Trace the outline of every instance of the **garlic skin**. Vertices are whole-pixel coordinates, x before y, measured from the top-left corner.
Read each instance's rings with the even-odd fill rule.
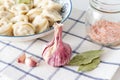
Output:
[[[52,41],[47,45],[43,51],[42,55],[44,60],[45,60],[45,63],[46,61],[49,65],[59,67],[57,66],[62,66],[66,64],[70,61],[70,57],[71,57],[72,50],[69,44],[64,43],[62,40],[62,26],[64,25],[56,23],[52,26],[54,26],[54,37]]]
[[[18,63],[23,63],[24,65],[26,57],[26,56],[27,55],[23,54],[19,56],[17,60]]]

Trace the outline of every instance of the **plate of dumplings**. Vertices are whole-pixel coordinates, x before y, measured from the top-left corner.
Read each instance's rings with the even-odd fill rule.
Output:
[[[57,22],[59,23],[63,23],[69,16],[71,12],[72,8],[72,4],[71,0],[2,0],[0,2],[0,38],[1,40],[16,41],[26,41],[42,37],[47,35],[53,32],[53,24]]]

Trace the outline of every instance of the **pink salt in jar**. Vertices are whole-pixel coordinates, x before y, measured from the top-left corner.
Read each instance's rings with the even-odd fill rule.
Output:
[[[120,44],[120,0],[90,0],[90,7],[87,12],[86,17],[86,22],[87,32],[90,39],[95,42],[99,44],[105,45],[108,46],[115,46],[119,44]]]

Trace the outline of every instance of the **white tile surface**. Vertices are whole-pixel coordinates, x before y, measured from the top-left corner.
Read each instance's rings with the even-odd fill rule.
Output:
[[[70,32],[71,33],[76,34],[74,35],[80,36],[84,38],[87,36],[86,32],[86,28],[84,24],[77,23]]]
[[[78,19],[78,17],[80,17],[81,14],[82,14],[81,10],[75,7],[74,7],[74,5],[73,5],[72,13],[70,15],[71,18]],[[79,10],[79,13],[78,10]],[[75,8],[75,9],[74,8]]]
[[[78,80],[94,80],[89,78],[88,77],[82,76],[81,76],[80,77]]]
[[[17,47],[22,49],[26,49],[32,42],[33,41],[27,41],[25,42],[18,42],[10,43],[13,45]]]
[[[38,56],[42,57],[42,52],[44,48],[46,45],[45,46],[46,43],[39,40],[38,40],[31,46],[33,47],[31,47],[26,51],[33,52],[33,54],[37,55]]]
[[[45,80],[47,80],[51,74],[51,73],[55,73],[53,72],[58,68],[55,68],[51,66],[50,66],[43,61],[40,63],[40,67],[37,67],[32,70],[31,73],[44,79]]]
[[[105,55],[101,56],[101,60],[106,62],[110,62],[114,63],[114,62],[119,64],[120,62],[118,59],[120,58],[118,58],[120,55],[120,51],[119,53],[120,50],[111,50],[107,48],[104,48],[104,54]],[[105,57],[108,56],[110,57]]]
[[[0,60],[7,61],[5,62],[11,63],[14,59],[18,57],[18,55],[22,53],[22,52],[18,50],[11,47],[7,46],[5,49],[0,52]],[[9,52],[8,53],[8,51],[9,51]],[[4,56],[6,57],[3,57]]]
[[[1,74],[3,74],[3,76],[6,76],[7,78],[8,76],[6,76],[6,75],[9,75],[9,78],[10,80],[18,80],[19,77],[18,76],[22,76],[23,74],[22,72],[19,72],[19,70],[15,69],[12,67],[9,66],[8,68],[5,69]],[[6,75],[4,75],[5,73]],[[16,73],[17,73],[17,74]],[[16,75],[15,74],[16,74]]]
[[[5,66],[6,68],[6,65],[2,63],[0,63],[0,70],[1,72],[3,68],[4,69]],[[1,79],[0,78],[0,80],[1,80]]]
[[[68,31],[71,27],[75,22],[75,21],[70,20],[69,18],[68,20],[64,22],[63,32],[64,31]],[[69,26],[70,24],[71,26]],[[68,26],[68,24],[69,24],[69,25]]]
[[[21,80],[35,80],[37,79],[31,76],[27,75],[24,79]]]
[[[5,45],[1,43],[0,42],[1,47],[0,45],[0,50],[6,46],[7,45]]]
[[[53,80],[75,80],[75,79],[78,75],[79,74],[75,74],[69,71],[64,69],[60,69],[60,71],[58,71],[52,79]],[[70,76],[73,78],[68,77]],[[64,73],[64,74],[63,75],[63,73]],[[66,74],[67,73],[69,74]],[[68,75],[69,75],[69,76],[68,76]]]
[[[95,77],[107,79],[111,79],[111,75],[115,75],[114,74],[116,70],[117,68],[118,70],[118,66],[114,65],[109,66],[108,64],[100,63],[96,69],[95,69],[91,72],[84,73]],[[101,73],[99,72],[105,72],[101,74],[97,74],[99,73]],[[113,73],[111,73],[112,70]],[[113,68],[114,68],[114,69],[113,70]],[[107,73],[106,74],[106,72],[107,72]],[[109,76],[108,77],[108,75],[109,75]]]
[[[94,50],[98,50],[102,47],[98,45],[87,41],[84,41],[80,47],[81,48],[78,48],[77,52],[81,52],[80,53],[85,51]]]
[[[64,42],[69,43],[69,44],[72,48],[73,51],[78,45],[79,45],[82,40],[83,39],[78,38],[74,36],[72,36],[68,34],[67,33],[67,37],[66,35],[63,39]]]
[[[81,10],[87,10],[89,5],[89,0],[72,0],[73,6],[74,7]]]

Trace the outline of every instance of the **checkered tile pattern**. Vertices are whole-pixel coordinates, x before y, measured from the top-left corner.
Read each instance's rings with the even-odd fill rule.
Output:
[[[77,72],[77,67],[69,66],[59,67],[52,67],[45,63],[41,55],[43,49],[48,42],[52,39],[53,35],[53,33],[47,36],[30,41],[24,42],[14,42],[4,41],[0,40],[0,80],[111,80],[112,76],[113,76],[120,65],[120,47],[107,47],[96,44],[90,40],[88,38],[86,34],[85,25],[84,26],[85,20],[85,11],[82,11],[74,9],[73,10],[70,16],[67,21],[64,22],[63,33],[63,41],[70,44],[72,48],[73,54],[74,55],[79,54],[77,53],[83,52],[89,50],[97,50],[102,49],[105,51],[102,55],[101,58],[101,62],[98,67],[94,70],[89,72]],[[16,61],[16,60],[20,54],[25,53],[30,56],[34,56],[35,58],[39,60],[40,64],[38,67],[32,68],[22,64],[18,64]]]

